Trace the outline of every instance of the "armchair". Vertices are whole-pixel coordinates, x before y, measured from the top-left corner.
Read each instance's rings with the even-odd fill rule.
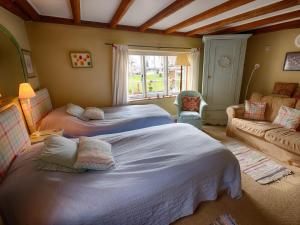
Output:
[[[204,110],[207,104],[200,93],[196,91],[182,91],[182,92],[178,94],[174,103],[176,105],[177,109],[177,114],[178,122],[181,123],[187,123],[192,125],[199,129],[201,129],[202,125],[202,121],[203,115]],[[199,112],[189,111],[182,111],[182,96],[186,96],[193,97],[199,96],[200,98],[200,103]]]

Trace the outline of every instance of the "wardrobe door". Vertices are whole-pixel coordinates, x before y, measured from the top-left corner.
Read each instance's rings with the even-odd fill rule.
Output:
[[[208,104],[207,108],[205,112],[204,123],[225,125],[227,122],[226,108],[231,105],[237,104],[238,102],[240,90],[242,73],[241,74],[244,62],[244,50],[243,46],[245,43],[243,39],[235,38],[230,39],[230,38],[211,39],[205,43],[205,49],[203,85],[203,93]]]

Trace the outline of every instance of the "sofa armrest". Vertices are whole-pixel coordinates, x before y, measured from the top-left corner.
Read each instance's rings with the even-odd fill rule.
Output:
[[[236,105],[228,107],[226,111],[228,116],[228,121],[230,121],[234,118],[243,118],[244,116],[245,109],[244,104],[239,104],[241,105]]]

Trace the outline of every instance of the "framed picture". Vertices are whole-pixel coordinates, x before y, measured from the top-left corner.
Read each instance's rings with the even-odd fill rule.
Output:
[[[73,68],[92,68],[92,62],[91,53],[89,52],[70,52],[71,63]]]
[[[22,50],[22,51],[24,58],[25,67],[27,75],[28,78],[32,78],[36,76],[34,73],[33,65],[32,63],[31,52],[27,50],[23,49]]]
[[[300,52],[290,52],[286,53],[285,61],[284,63],[283,70],[286,71],[300,71]]]

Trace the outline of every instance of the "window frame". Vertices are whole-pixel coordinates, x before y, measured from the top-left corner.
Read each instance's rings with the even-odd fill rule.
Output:
[[[133,50],[129,50],[129,56],[132,55],[136,55],[141,56],[141,70],[143,81],[143,93],[137,97],[133,97],[134,95],[129,96],[129,87],[127,87],[128,99],[129,103],[131,101],[135,101],[149,99],[155,99],[159,97],[148,96],[147,85],[147,76],[146,74],[147,70],[145,64],[145,56],[164,56],[163,60],[164,62],[163,71],[164,69],[164,87],[163,96],[158,98],[170,97],[174,97],[179,93],[173,94],[174,93],[169,94],[168,70],[169,66],[168,59],[169,56],[178,56],[176,55],[185,53],[186,54],[191,52],[189,51],[175,51],[177,52],[169,51],[157,51],[141,50],[135,49]],[[129,80],[129,78],[127,74],[127,83]]]

